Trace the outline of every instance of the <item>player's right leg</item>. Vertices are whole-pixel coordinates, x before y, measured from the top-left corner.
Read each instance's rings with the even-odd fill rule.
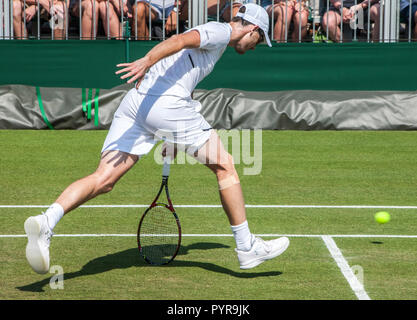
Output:
[[[30,217],[26,220],[24,226],[28,239],[26,250],[26,257],[33,270],[39,273],[46,273],[49,269],[49,247],[53,229],[62,216],[89,200],[101,194],[109,192],[120,178],[138,161],[139,156],[119,151],[106,151],[102,153],[99,165],[95,172],[73,183],[66,188],[51,207],[43,214]]]
[[[235,169],[232,156],[226,151],[219,137],[215,131],[213,131],[205,144],[199,149],[195,155],[197,159],[215,173],[218,183],[221,202],[228,217],[237,246],[236,250],[241,269],[249,269],[254,267],[265,261],[273,258],[283,253],[287,248],[289,244],[289,238],[283,237],[269,241],[265,241],[255,236],[250,232],[246,216],[245,206],[243,194],[238,175]]]

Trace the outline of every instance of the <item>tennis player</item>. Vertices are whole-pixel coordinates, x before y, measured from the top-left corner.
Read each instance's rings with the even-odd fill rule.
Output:
[[[131,63],[123,63],[116,66],[123,67],[115,73],[122,74],[121,79],[129,78],[128,83],[137,83],[126,95],[117,110],[102,149],[100,162],[95,172],[69,185],[45,213],[28,218],[24,225],[28,238],[26,257],[33,270],[39,273],[46,273],[49,269],[49,248],[53,228],[63,216],[87,201],[101,194],[111,191],[116,182],[138,161],[140,157],[149,153],[158,141],[164,140],[169,144],[182,149],[205,165],[214,172],[217,178],[221,202],[229,220],[236,243],[237,256],[241,269],[250,269],[283,253],[289,245],[289,241],[286,237],[265,241],[251,233],[247,222],[243,195],[238,175],[235,169],[232,156],[226,151],[218,135],[198,111],[201,107],[198,101],[192,100],[191,95],[197,84],[209,74],[227,47],[233,47],[237,53],[242,54],[253,48],[264,39],[271,46],[268,35],[269,21],[267,12],[260,6],[251,3],[242,6],[234,19],[229,23],[210,22],[193,28],[182,34],[175,35],[157,45],[142,58]]]

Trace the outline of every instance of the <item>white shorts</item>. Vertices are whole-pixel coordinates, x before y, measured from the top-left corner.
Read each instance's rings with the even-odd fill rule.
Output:
[[[198,150],[209,139],[211,132],[211,127],[201,114],[198,111],[201,106],[200,102],[190,99],[182,99],[171,96],[155,96],[138,93],[136,89],[132,88],[123,99],[115,113],[113,120],[102,149],[102,152],[112,150],[122,151],[140,156],[145,155],[151,151],[151,150],[158,141],[163,140],[169,143],[175,144],[177,148],[191,154]]]

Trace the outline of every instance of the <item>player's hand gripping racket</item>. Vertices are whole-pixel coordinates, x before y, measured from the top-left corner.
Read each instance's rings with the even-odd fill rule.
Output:
[[[171,201],[168,189],[168,180],[170,168],[170,158],[168,155],[164,160],[162,179],[162,183],[158,193],[155,199],[147,210],[143,214],[139,223],[137,238],[139,251],[147,263],[154,265],[162,265],[167,264],[175,258],[179,250],[181,242],[181,228],[179,220]],[[167,203],[157,202],[163,190],[165,190]]]

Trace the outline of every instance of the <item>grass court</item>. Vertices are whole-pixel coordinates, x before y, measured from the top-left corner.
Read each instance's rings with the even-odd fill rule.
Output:
[[[269,300],[282,299],[417,299],[417,279],[414,274],[417,257],[417,169],[417,137],[415,132],[385,131],[262,131],[262,171],[256,175],[244,175],[243,170],[247,165],[235,158],[246,202],[249,225],[252,232],[265,238],[287,235],[290,239],[290,247],[283,255],[250,270],[240,270],[234,249],[235,245],[226,216],[221,208],[215,176],[201,164],[174,164],[171,168],[170,193],[181,222],[184,236],[180,253],[170,265],[160,267],[148,266],[137,251],[136,236],[138,221],[146,206],[151,203],[160,185],[162,166],[155,163],[153,150],[121,179],[112,192],[92,200],[63,218],[54,230],[51,246],[51,266],[59,265],[64,271],[64,289],[52,289],[49,282],[54,274],[39,275],[33,272],[25,258],[26,239],[23,227],[25,219],[46,209],[70,183],[93,172],[98,163],[101,149],[107,131],[26,131],[1,130],[0,135],[0,238],[2,267],[0,271],[0,299],[204,299],[265,299]],[[389,211],[392,221],[383,225],[376,224],[373,217],[376,211]]]

